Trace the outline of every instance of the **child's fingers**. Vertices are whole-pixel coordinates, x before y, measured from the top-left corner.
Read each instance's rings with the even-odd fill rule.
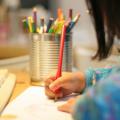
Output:
[[[58,98],[62,98],[63,96],[63,95],[62,91],[58,92],[57,94],[51,91],[47,85],[45,88],[45,94],[49,97],[47,98],[54,99],[56,95]]]
[[[63,79],[59,78],[53,82],[49,85],[49,88],[54,91],[56,89],[60,87],[64,86],[65,81]]]
[[[71,105],[69,103],[65,103],[67,104],[64,104],[60,106],[58,106],[58,110],[63,112],[72,113]]]
[[[44,83],[45,81],[45,86],[48,86],[56,79],[55,76],[51,76],[51,77],[45,80]]]
[[[76,98],[72,98],[70,99],[64,104],[60,106],[58,106],[58,110],[65,112],[72,113],[73,112],[73,108],[76,102]]]
[[[53,99],[55,98],[55,94],[50,90],[48,86],[45,86],[45,93],[48,98]]]

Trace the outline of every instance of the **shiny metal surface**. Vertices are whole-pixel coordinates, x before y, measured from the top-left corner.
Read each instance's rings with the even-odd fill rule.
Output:
[[[32,81],[43,81],[50,72],[54,70],[57,70],[58,64],[59,55],[60,39],[60,35],[58,35],[43,33],[45,34],[31,34],[30,37],[31,42],[30,51],[30,72]],[[67,34],[66,37],[64,49],[63,62],[63,71],[71,71],[72,69],[72,36],[71,34]]]

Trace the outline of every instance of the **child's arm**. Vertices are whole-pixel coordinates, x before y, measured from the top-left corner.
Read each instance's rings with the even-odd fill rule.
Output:
[[[99,82],[97,81],[102,80],[109,76],[115,68],[116,67],[107,67],[103,68],[95,68],[97,69],[92,68],[88,68],[85,73],[86,83],[86,88],[90,87],[92,85],[94,84],[92,83]]]
[[[76,105],[75,105],[73,114],[74,120],[109,120],[107,119],[119,120],[120,116],[119,111],[120,113],[120,94],[119,96],[120,90],[120,69],[118,70],[117,68],[116,70],[114,69],[110,76],[105,78],[105,79],[98,82],[95,86],[90,88],[86,90],[85,94],[78,100],[77,101]]]

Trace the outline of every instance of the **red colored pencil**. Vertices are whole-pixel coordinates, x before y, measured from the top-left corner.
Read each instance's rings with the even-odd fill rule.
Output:
[[[66,33],[66,27],[68,26],[64,25],[63,25],[61,37],[60,46],[59,57],[58,68],[56,76],[56,79],[60,77],[61,76],[62,68],[63,52],[64,50],[64,45]]]
[[[63,58],[64,46],[66,34],[66,29],[68,25],[70,22],[71,21],[67,21],[63,26],[62,31],[60,45],[59,57],[58,66],[58,67],[56,75],[56,79],[60,77],[61,77],[62,73],[62,64]],[[60,88],[56,88],[53,90],[52,91],[56,93],[57,92],[58,92]]]

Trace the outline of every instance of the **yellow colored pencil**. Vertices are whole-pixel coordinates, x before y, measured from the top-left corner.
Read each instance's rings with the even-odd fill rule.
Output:
[[[28,22],[29,30],[32,34],[32,17],[28,17]]]

